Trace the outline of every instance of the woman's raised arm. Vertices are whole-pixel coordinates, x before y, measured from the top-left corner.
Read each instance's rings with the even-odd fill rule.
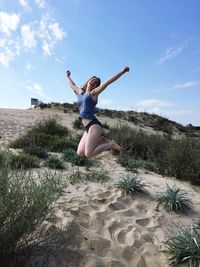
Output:
[[[104,82],[99,86],[92,91],[93,96],[94,95],[98,95],[109,85],[115,81],[119,78],[124,74],[129,71],[129,67],[125,67],[123,70],[116,74],[115,75]]]
[[[71,73],[68,69],[66,72],[66,73],[68,81],[70,86],[77,95],[80,95],[81,92],[80,87],[79,89],[71,78]]]

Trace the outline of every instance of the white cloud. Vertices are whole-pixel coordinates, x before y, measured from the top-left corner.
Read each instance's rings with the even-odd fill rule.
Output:
[[[185,44],[184,44],[177,46],[178,45],[174,46],[171,47],[167,48],[166,48],[164,53],[161,57],[158,62],[160,64],[162,64],[167,61],[175,57],[181,53],[185,48],[187,45]]]
[[[0,39],[0,47],[2,47],[2,48],[6,46],[7,41],[4,37],[3,39]]]
[[[43,50],[44,55],[51,56],[52,52],[52,47],[51,43],[49,43],[45,40],[43,40],[42,50]]]
[[[42,48],[44,55],[51,56],[56,45],[58,41],[60,41],[65,37],[67,36],[66,32],[62,30],[57,22],[52,23],[52,17],[47,13],[45,13],[40,21],[39,34],[39,36],[42,42]]]
[[[14,53],[11,49],[7,48],[2,52],[0,54],[0,65],[1,63],[4,67],[8,68],[9,66],[10,61],[11,61],[15,58],[15,54]]]
[[[20,15],[13,13],[14,14],[9,14],[5,12],[0,12],[0,33],[3,33],[0,40],[1,56],[0,64],[8,68],[10,63],[18,54],[18,56],[24,52],[32,51],[35,48],[40,48],[45,56],[52,56],[56,47],[57,43],[63,40],[67,35],[65,31],[61,27],[58,22],[54,19],[50,12],[50,8],[45,0],[34,0],[39,8],[45,8],[45,10],[40,11],[39,14],[41,16],[39,20],[30,21],[25,24],[21,25],[20,31],[17,31],[19,26],[20,20]],[[29,8],[29,0],[17,0],[20,5],[24,8]]]
[[[171,115],[183,115],[192,114],[196,112],[195,110],[169,110],[171,111],[166,111],[166,114]]]
[[[153,99],[146,99],[148,100],[143,100],[137,103],[137,105],[142,106],[140,107],[155,108],[153,109],[157,108],[169,106],[172,104],[168,102],[163,100]]]
[[[3,48],[1,49],[0,58],[0,65],[2,65],[7,68],[9,67],[10,63],[10,62],[14,60],[16,56],[20,55],[21,51],[21,46],[20,41],[19,39],[3,38],[4,39],[0,39],[0,48]]]
[[[7,34],[5,35],[10,35],[11,31],[15,31],[17,28],[20,21],[20,15],[16,14],[9,14],[5,12],[0,12],[0,30],[1,32]]]
[[[190,81],[192,82],[180,83],[179,83],[170,88],[168,91],[177,90],[175,89],[189,88],[197,85],[198,84],[200,83],[197,81]]]
[[[59,23],[53,23],[48,26],[50,30],[51,30],[53,35],[56,39],[57,40],[62,40],[65,36],[66,38],[66,33],[60,28]]]
[[[33,29],[32,30],[31,26],[26,24],[21,27],[21,33],[23,41],[23,45],[28,48],[32,48],[36,47],[36,42],[37,44],[35,37],[35,33]]]
[[[46,4],[46,1],[44,0],[35,0],[36,4],[37,4],[38,8],[45,8]]]
[[[18,0],[19,5],[20,5],[26,10],[31,10],[30,6],[29,5],[28,0]]]
[[[43,98],[48,100],[52,100],[47,96],[46,95],[43,90],[42,86],[37,83],[33,83],[30,85],[26,86],[27,89],[34,92],[37,96],[38,95]]]
[[[173,91],[178,89],[182,89],[189,88],[193,87],[199,84],[199,82],[197,81],[191,81],[183,83],[178,83],[171,87],[167,89],[157,91],[160,92],[168,92]]]
[[[35,67],[36,66],[32,65],[29,61],[26,66],[26,71],[30,71],[35,69]]]
[[[105,107],[109,108],[113,102],[111,99],[101,99],[99,102],[99,106]]]

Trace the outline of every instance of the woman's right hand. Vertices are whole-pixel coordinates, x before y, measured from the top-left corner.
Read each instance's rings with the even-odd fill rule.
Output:
[[[67,77],[70,77],[71,73],[68,69],[66,72]]]
[[[123,71],[124,73],[129,72],[129,67],[127,66],[125,67],[124,67]]]

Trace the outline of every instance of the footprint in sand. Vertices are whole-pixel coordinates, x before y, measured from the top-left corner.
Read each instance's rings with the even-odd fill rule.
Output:
[[[122,203],[118,201],[114,202],[113,202],[108,205],[109,208],[113,210],[122,210],[126,209],[126,206]]]
[[[131,217],[135,215],[136,214],[133,209],[127,209],[125,210],[118,210],[115,212],[117,216],[118,215],[120,218],[122,215],[122,219],[124,217]]]
[[[152,218],[147,217],[146,218],[142,218],[136,219],[136,223],[141,226],[147,228],[145,229],[149,229],[147,230],[151,232],[153,231],[160,226],[159,218],[155,217],[157,218],[151,217]]]
[[[94,213],[90,215],[90,221],[89,226],[94,227],[98,229],[104,227],[105,223],[105,221],[103,217],[102,218],[101,214],[97,213]]]
[[[115,232],[119,229],[123,228],[124,225],[123,222],[119,222],[115,220],[112,222],[111,223],[108,227],[108,229],[110,236],[111,240],[115,240],[114,235]]]
[[[145,227],[150,223],[150,219],[148,218],[138,218],[140,219],[136,219],[136,223],[140,225]]]

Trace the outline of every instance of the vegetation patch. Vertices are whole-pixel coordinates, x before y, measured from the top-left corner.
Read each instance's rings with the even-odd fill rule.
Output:
[[[71,149],[65,149],[63,152],[63,159],[70,162],[74,165],[78,166],[82,166],[91,167],[93,164],[94,166],[95,159],[85,157],[81,157],[77,154],[75,150]]]
[[[160,205],[163,205],[166,210],[169,211],[181,212],[185,212],[191,208],[191,200],[187,197],[187,193],[183,192],[180,188],[175,187],[177,186],[170,187],[168,184],[165,192],[161,193],[160,194],[157,198],[158,203],[157,207],[158,209]]]
[[[79,119],[75,119],[72,124],[74,129],[83,129],[83,126],[80,120]]]
[[[61,152],[66,148],[74,148],[77,146],[78,140],[75,138],[72,139],[69,130],[65,127],[60,124],[56,118],[47,118],[49,119],[44,119],[41,121],[37,122],[33,128],[28,131],[25,135],[11,142],[9,146],[13,148],[21,148],[27,151],[36,151],[38,147],[39,148],[42,149],[42,148],[52,152]]]
[[[1,265],[10,267],[15,266],[22,266],[22,263],[17,265],[17,257],[26,255],[30,253],[31,248],[42,245],[39,241],[43,240],[46,234],[46,228],[41,226],[44,220],[51,217],[53,213],[53,204],[57,198],[61,195],[62,189],[60,177],[45,173],[38,177],[37,181],[31,174],[20,170],[14,170],[10,164],[10,155],[5,153],[3,164],[1,162],[0,175],[0,259]]]
[[[189,180],[193,184],[200,185],[200,139],[185,138],[180,140],[174,140],[164,136],[156,135],[149,135],[144,132],[135,130],[126,125],[122,125],[118,124],[117,126],[110,129],[109,135],[111,139],[115,139],[121,146],[125,148],[127,154],[126,156],[122,155],[118,160],[121,164],[129,169],[133,168],[134,164],[139,165],[144,161],[151,164],[146,164],[147,169],[149,167],[153,170],[163,175],[172,176],[182,180]]]
[[[42,147],[25,147],[23,150],[25,154],[27,154],[31,155],[36,156],[41,159],[46,159],[48,157],[48,153],[46,149]]]
[[[71,184],[80,183],[89,182],[87,181],[94,182],[103,183],[108,181],[111,178],[105,173],[107,172],[101,172],[93,171],[84,173],[79,171],[76,172],[72,174],[68,177],[69,181]]]
[[[145,187],[147,187],[147,185],[141,181],[139,177],[135,174],[131,175],[130,175],[125,178],[124,178],[116,184],[116,187],[120,188],[126,195],[130,195],[132,196],[136,194],[141,196],[147,194],[147,191]]]
[[[62,161],[56,156],[51,155],[44,163],[44,166],[48,167],[52,169],[55,169],[64,170],[65,168],[63,161]]]
[[[165,251],[169,256],[169,260],[171,265],[176,266],[180,264],[186,263],[188,267],[199,267],[200,265],[200,230],[196,226],[192,225],[188,226],[184,226],[178,227],[178,233],[174,236],[165,241],[166,250]]]
[[[15,169],[22,169],[35,168],[39,167],[40,163],[39,159],[36,157],[31,155],[23,154],[13,154],[12,152],[8,151],[0,151],[0,167],[2,167],[3,168],[5,164],[9,164],[10,168]]]

